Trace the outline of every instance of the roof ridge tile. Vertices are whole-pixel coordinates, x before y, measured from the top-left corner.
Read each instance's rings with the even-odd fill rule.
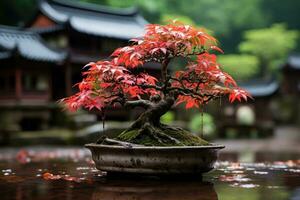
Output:
[[[132,7],[122,8],[116,8],[108,6],[90,3],[84,2],[76,2],[68,0],[39,0],[43,3],[53,4],[58,6],[71,8],[74,9],[78,9],[87,11],[92,12],[102,13],[115,15],[126,16],[133,16],[139,13],[138,9],[136,6]]]
[[[13,52],[15,51],[23,57],[27,59],[38,60],[40,61],[59,62],[63,61],[66,57],[66,53],[52,48],[48,46],[38,34],[27,30],[26,29],[22,30],[21,28],[14,27],[10,27],[6,26],[4,29],[3,25],[0,29],[0,44],[6,51]]]

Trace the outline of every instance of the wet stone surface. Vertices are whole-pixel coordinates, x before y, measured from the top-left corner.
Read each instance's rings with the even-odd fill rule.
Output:
[[[161,179],[155,178],[122,178],[118,177],[108,178],[105,173],[96,170],[89,153],[82,149],[54,149],[0,150],[0,200],[43,199],[43,200],[58,199],[77,199],[110,200],[114,199],[119,200],[159,199],[174,200],[205,200],[211,199],[240,200],[255,199],[259,200],[264,199],[276,200],[287,199],[296,200],[300,199],[300,160],[277,161],[261,163],[218,162],[214,171],[204,175],[202,178],[194,178],[193,180],[168,178]]]

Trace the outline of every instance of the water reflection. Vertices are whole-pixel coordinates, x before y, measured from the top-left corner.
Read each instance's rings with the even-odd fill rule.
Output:
[[[155,181],[146,181],[138,182],[134,181],[106,180],[105,183],[99,184],[95,190],[92,196],[92,200],[111,200],[115,199],[122,200],[137,200],[141,199],[146,200],[211,200],[217,200],[218,198],[217,194],[212,183],[208,182],[194,181]]]
[[[216,170],[203,176],[203,180],[197,179],[190,180],[166,179],[161,180],[155,179],[119,179],[106,178],[105,174],[97,170],[89,155],[80,150],[67,150],[61,149],[40,151],[33,151],[29,149],[28,151],[17,151],[9,157],[5,154],[0,154],[0,199],[3,200],[46,200],[59,199],[86,200],[90,199],[97,200],[115,200],[135,200],[144,199],[187,200],[191,199],[196,200],[214,199],[229,200],[273,200],[300,199],[300,161],[298,155],[298,159],[267,162],[257,162],[245,163],[224,161],[216,164]]]
[[[42,200],[62,199],[83,200],[81,199],[104,200],[112,200],[116,199],[121,200],[157,199],[172,200],[214,200],[218,199],[213,183],[199,179],[194,180],[188,179],[181,180],[175,179],[171,180],[154,178],[148,179],[138,179],[130,180],[129,177],[122,179],[114,177],[107,177],[95,169],[93,164],[86,162],[59,162],[43,162],[22,164],[14,163],[0,163],[0,169],[2,173],[0,173],[0,192],[1,200],[27,200],[44,199]],[[46,178],[50,172],[54,177],[58,176],[65,178]],[[65,177],[71,177],[69,179]]]
[[[273,200],[300,199],[299,189],[300,185],[300,173],[298,172],[300,165],[300,160],[289,160],[287,161],[260,163],[243,163],[221,162],[218,163],[218,169],[214,173],[219,181],[214,181],[216,190],[219,196],[223,200],[239,200],[237,199],[250,200],[254,199],[257,200]]]

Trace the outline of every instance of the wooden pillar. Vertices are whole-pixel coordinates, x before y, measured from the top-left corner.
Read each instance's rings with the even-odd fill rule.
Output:
[[[70,31],[71,31],[70,25],[68,20],[66,32],[66,37],[68,41],[67,42],[68,47],[67,48],[67,55],[65,65],[66,63],[65,72],[66,90],[66,94],[67,96],[71,96],[72,94],[72,77],[71,60],[71,50],[72,52],[70,37],[71,39],[71,35]]]
[[[16,99],[19,100],[21,99],[22,93],[22,73],[21,69],[16,69],[15,74],[15,82],[16,80],[15,84],[16,82],[15,87],[15,91]]]
[[[69,61],[67,61],[65,70],[65,74],[66,88],[66,95],[68,96],[72,95],[72,71],[71,66]]]
[[[53,82],[52,78],[53,78],[53,69],[49,70],[49,73],[47,73],[47,78],[46,76],[48,85],[47,90],[48,100],[53,100],[53,85],[52,87]],[[52,74],[52,75],[48,75],[51,74]]]

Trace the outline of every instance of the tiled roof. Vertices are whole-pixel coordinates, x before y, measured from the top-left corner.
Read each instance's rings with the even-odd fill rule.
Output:
[[[90,4],[64,0],[40,0],[39,7],[40,11],[45,15],[54,21],[58,24],[62,24],[69,23],[72,28],[77,31],[84,33],[98,36],[122,39],[126,40],[142,36],[144,32],[144,27],[147,23],[143,17],[138,14],[137,10],[133,8],[129,9],[116,9]]]
[[[61,32],[64,31],[64,26],[62,25],[54,25],[56,26],[42,27],[33,27],[26,29],[29,31],[31,31],[40,35],[51,33],[57,32]]]
[[[26,31],[10,27],[4,26],[0,26],[0,46],[8,52],[17,52],[21,56],[27,59],[32,60],[51,62],[59,62],[65,59],[66,55],[65,53],[49,48],[37,34],[29,31]]]
[[[241,82],[240,87],[248,91],[254,98],[257,97],[265,97],[273,95],[274,93],[278,91],[279,87],[279,84],[277,80],[273,78],[274,79],[268,80],[257,80],[246,83],[242,83]]]
[[[295,69],[300,70],[300,54],[293,54],[288,57],[286,65],[287,67]]]

